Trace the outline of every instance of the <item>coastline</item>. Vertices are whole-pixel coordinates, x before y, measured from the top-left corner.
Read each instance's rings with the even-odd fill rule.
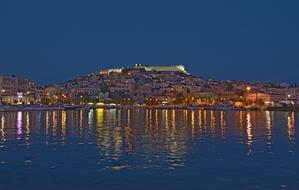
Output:
[[[32,106],[25,105],[9,106],[5,105],[7,106],[0,106],[0,112],[5,112],[26,111],[55,111],[72,110],[93,109],[103,108],[104,109],[166,109],[170,110],[174,109],[195,110],[210,110],[231,111],[283,111],[288,112],[292,111],[299,112],[299,109],[296,107],[291,107],[263,108],[259,108],[253,107],[255,108],[234,107],[210,106],[201,107],[197,106],[186,106],[170,105],[148,106],[142,105],[138,106],[120,105],[54,105],[50,106],[42,105],[30,105]]]

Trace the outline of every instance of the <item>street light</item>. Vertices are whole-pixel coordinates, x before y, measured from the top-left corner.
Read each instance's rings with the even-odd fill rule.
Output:
[[[245,101],[247,101],[247,94],[248,96],[251,89],[251,87],[249,86],[246,87],[247,93],[246,95],[245,93]]]

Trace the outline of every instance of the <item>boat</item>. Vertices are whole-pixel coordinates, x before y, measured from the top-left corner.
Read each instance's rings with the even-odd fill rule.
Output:
[[[288,105],[276,106],[272,106],[268,107],[268,110],[271,111],[292,111],[299,112],[299,104],[294,104],[296,105]]]
[[[273,106],[269,106],[268,109],[270,111],[294,111],[299,112],[299,103],[297,99],[295,98],[289,98],[285,100],[280,102],[278,105]]]

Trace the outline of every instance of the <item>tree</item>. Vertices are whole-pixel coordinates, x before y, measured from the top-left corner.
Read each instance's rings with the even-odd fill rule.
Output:
[[[52,103],[50,99],[45,97],[46,98],[41,98],[41,104],[48,105]]]
[[[79,95],[78,93],[72,101],[73,103],[78,104],[85,104],[90,102],[94,102],[94,98],[93,100],[89,95],[90,94],[84,93],[79,93]]]

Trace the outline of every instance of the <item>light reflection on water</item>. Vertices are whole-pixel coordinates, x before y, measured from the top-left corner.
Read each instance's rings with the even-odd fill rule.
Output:
[[[17,140],[21,140],[22,136],[22,112],[19,111],[17,114],[17,119],[16,123],[17,131],[16,132],[17,136]]]
[[[183,168],[187,170],[196,167],[195,159],[226,160],[232,155],[242,158],[272,154],[280,155],[282,151],[286,153],[285,157],[290,156],[298,157],[296,150],[296,126],[298,116],[295,112],[217,111],[195,110],[161,110],[149,109],[145,110],[117,109],[94,109],[89,110],[32,112],[10,112],[0,113],[0,160],[6,167],[8,171],[14,168],[22,162],[27,166],[34,167],[36,162],[37,167],[52,167],[60,164],[52,161],[53,157],[59,157],[63,153],[51,153],[49,160],[41,159],[38,155],[48,155],[49,147],[53,152],[58,150],[80,155],[72,158],[75,163],[86,163],[90,171],[99,169],[108,170],[143,170],[150,169],[173,170]],[[68,167],[68,161],[60,163]],[[19,152],[14,152],[15,146]],[[9,161],[13,157],[14,162]],[[28,152],[24,153],[25,148]]]

